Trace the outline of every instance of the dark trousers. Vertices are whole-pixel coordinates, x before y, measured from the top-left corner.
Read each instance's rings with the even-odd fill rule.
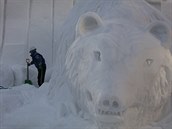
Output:
[[[42,67],[42,69],[38,69],[38,82],[39,88],[44,82],[44,80],[46,71],[46,67]]]

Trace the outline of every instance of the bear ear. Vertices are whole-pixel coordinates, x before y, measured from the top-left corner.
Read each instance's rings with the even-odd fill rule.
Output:
[[[98,14],[94,12],[88,12],[86,13],[81,16],[80,17],[76,26],[76,36],[81,36],[87,33],[88,32],[94,31],[95,30],[101,27],[102,25],[103,27],[103,23],[102,20]]]
[[[147,29],[153,36],[159,40],[160,40],[162,46],[168,49],[172,49],[171,48],[172,45],[170,39],[171,41],[171,35],[170,28],[172,28],[165,23],[163,22],[157,22],[150,24],[147,28]]]

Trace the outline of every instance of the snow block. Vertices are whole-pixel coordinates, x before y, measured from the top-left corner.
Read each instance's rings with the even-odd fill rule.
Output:
[[[13,65],[12,68],[14,75],[15,79],[14,80],[14,85],[16,86],[24,84],[26,79],[27,79],[27,71],[25,66],[19,65]],[[30,68],[29,66],[29,80],[31,80],[33,84],[33,85],[38,87],[37,79],[38,73],[36,68],[33,67],[35,66],[31,66]],[[52,71],[52,68],[46,70],[45,78],[45,82],[48,82],[50,80]]]
[[[16,86],[24,84],[26,79],[27,79],[27,71],[25,66],[19,65],[13,65],[12,68],[15,78],[14,83],[15,87]],[[30,68],[29,69],[29,80],[31,80],[33,84],[33,85],[38,86],[37,81],[37,73],[36,69]]]
[[[14,75],[12,70],[11,67],[5,64],[0,64],[0,86],[5,87],[3,88],[8,88],[13,86],[14,84]]]

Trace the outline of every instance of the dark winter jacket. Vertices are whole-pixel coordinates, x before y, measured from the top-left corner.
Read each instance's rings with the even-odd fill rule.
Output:
[[[29,65],[35,64],[33,65],[35,65],[37,69],[41,69],[46,68],[45,60],[42,55],[38,53],[35,51],[30,53],[32,54],[30,55],[32,58],[32,60],[30,64]]]

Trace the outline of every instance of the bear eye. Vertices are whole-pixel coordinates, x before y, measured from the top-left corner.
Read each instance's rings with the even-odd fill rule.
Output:
[[[87,89],[86,92],[86,96],[89,101],[93,101],[92,95],[91,94]]]
[[[94,55],[96,60],[99,61],[101,61],[101,55],[100,51],[94,51]]]
[[[147,65],[151,65],[152,64],[154,60],[149,58],[150,59],[146,59],[146,61]]]

